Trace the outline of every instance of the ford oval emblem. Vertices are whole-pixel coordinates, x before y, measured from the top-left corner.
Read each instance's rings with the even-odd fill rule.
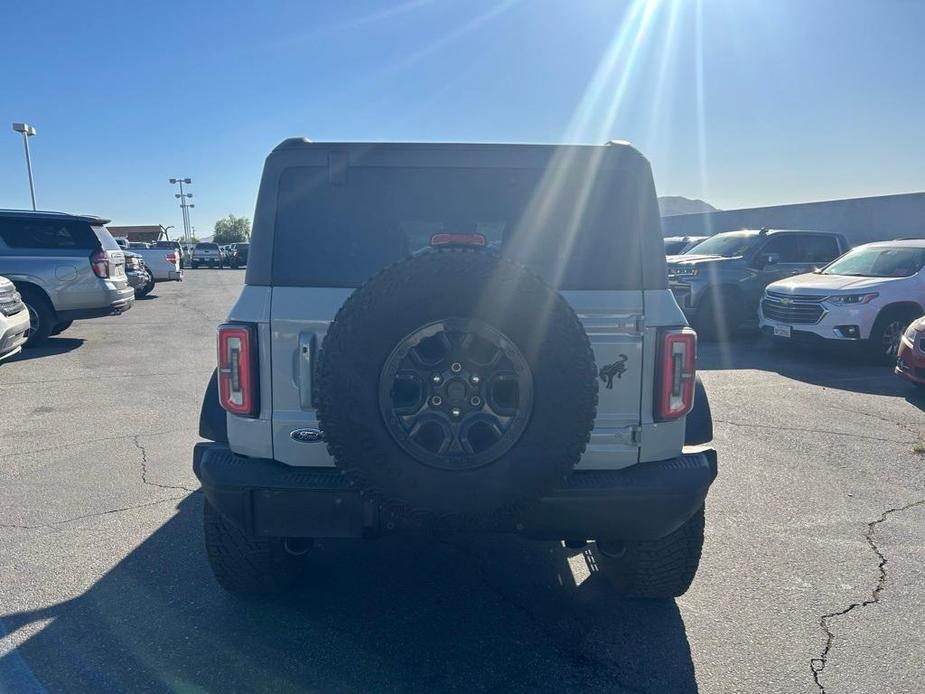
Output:
[[[290,434],[290,438],[296,442],[305,443],[314,443],[323,441],[323,434],[320,430],[313,428],[304,428],[293,430]]]

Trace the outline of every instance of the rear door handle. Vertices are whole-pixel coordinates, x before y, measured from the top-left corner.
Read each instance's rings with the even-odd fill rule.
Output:
[[[315,332],[301,332],[299,336],[299,352],[298,356],[300,404],[301,408],[306,410],[315,408],[317,403],[313,390],[314,373],[317,360],[317,340]]]

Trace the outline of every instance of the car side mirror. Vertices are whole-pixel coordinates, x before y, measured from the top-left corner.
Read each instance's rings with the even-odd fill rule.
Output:
[[[765,254],[760,254],[756,256],[754,263],[755,267],[759,269],[779,263],[781,258],[780,254],[774,253],[769,253]]]

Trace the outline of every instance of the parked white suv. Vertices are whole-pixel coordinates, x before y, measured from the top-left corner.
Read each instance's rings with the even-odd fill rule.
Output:
[[[842,341],[866,341],[872,355],[884,360],[895,359],[899,339],[908,324],[925,312],[925,239],[876,242],[856,247],[818,271],[787,278],[768,285],[760,305],[759,316],[762,330],[778,338],[793,339],[809,338]]]
[[[18,353],[26,341],[30,324],[28,311],[13,283],[4,277],[0,276],[0,361]]]

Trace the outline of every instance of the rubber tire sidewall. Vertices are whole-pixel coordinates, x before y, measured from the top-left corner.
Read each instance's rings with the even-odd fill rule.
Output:
[[[214,577],[221,587],[230,592],[241,593],[269,594],[286,592],[296,585],[305,573],[307,556],[294,556],[286,552],[283,538],[256,537],[246,533],[231,523],[204,498],[203,507],[203,527],[207,558]]]
[[[56,336],[62,333],[68,329],[72,326],[73,322],[74,321],[70,320],[65,321],[59,321],[49,335]]]
[[[865,344],[867,355],[874,362],[880,364],[893,364],[896,360],[896,355],[889,356],[882,351],[882,336],[889,323],[898,318],[906,322],[906,327],[920,316],[915,310],[905,308],[897,308],[883,310],[878,316],[871,330],[871,334]]]
[[[35,311],[39,320],[39,331],[31,333],[23,348],[38,347],[47,341],[56,323],[55,313],[49,301],[36,290],[29,288],[24,288],[19,290],[24,303]]]
[[[658,599],[671,599],[683,595],[689,588],[696,574],[702,554],[705,525],[705,507],[701,506],[684,524],[666,537],[652,541],[627,542],[622,556],[612,557],[602,552],[596,543],[592,549],[599,569],[614,591],[625,596]]]
[[[589,339],[575,313],[562,297],[532,272],[508,260],[480,251],[458,249],[433,252],[407,259],[381,272],[347,299],[325,336],[319,372],[319,418],[332,456],[351,481],[383,503],[387,513],[395,517],[449,521],[465,525],[490,524],[553,488],[577,463],[589,439],[596,412],[597,375]],[[453,471],[431,467],[412,458],[396,442],[384,424],[379,405],[378,384],[385,358],[404,337],[428,323],[449,318],[477,318],[501,331],[520,349],[532,371],[534,397],[530,419],[518,441],[501,458],[480,467]],[[533,342],[526,336],[535,335],[541,323],[552,327]],[[538,305],[548,306],[549,318],[543,322],[535,310]],[[514,298],[502,306],[506,291]]]

